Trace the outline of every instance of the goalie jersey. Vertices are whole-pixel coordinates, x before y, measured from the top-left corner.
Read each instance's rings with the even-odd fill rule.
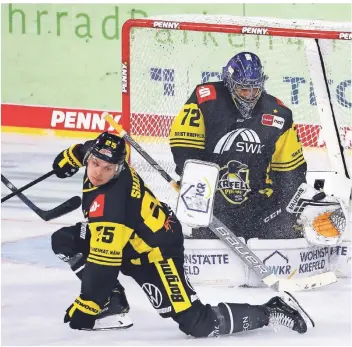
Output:
[[[254,204],[258,198],[262,201],[263,196],[266,200],[278,199],[283,203],[287,203],[295,193],[298,186],[305,181],[306,162],[303,156],[302,146],[297,133],[292,117],[292,112],[278,99],[268,94],[263,92],[255,107],[251,118],[245,119],[241,116],[223,81],[216,82],[198,85],[173,122],[170,134],[170,145],[176,167],[177,174],[182,175],[183,165],[187,159],[197,159],[216,163],[221,167],[215,203],[215,210],[222,211],[239,207],[246,201],[251,200]]]

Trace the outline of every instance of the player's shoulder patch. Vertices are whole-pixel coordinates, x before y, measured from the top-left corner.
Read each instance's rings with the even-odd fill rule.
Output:
[[[201,85],[196,88],[196,92],[198,104],[202,104],[202,103],[207,101],[216,100],[216,90],[213,84],[204,84],[202,85]]]
[[[105,194],[99,194],[90,205],[88,217],[91,218],[93,218],[102,217],[104,214]]]

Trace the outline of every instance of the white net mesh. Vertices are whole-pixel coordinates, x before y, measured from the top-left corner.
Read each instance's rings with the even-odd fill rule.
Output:
[[[130,39],[130,79],[131,135],[170,175],[177,179],[168,140],[170,126],[173,118],[179,111],[197,84],[221,79],[221,69],[233,55],[245,50],[253,52],[261,58],[266,74],[270,77],[265,86],[268,92],[282,100],[293,112],[294,120],[298,128],[309,170],[320,171],[328,171],[330,166],[324,138],[327,134],[320,120],[315,95],[315,89],[311,82],[304,44],[306,39],[294,37],[283,37],[259,35],[229,34],[226,30],[227,24],[252,26],[273,27],[315,29],[324,31],[352,31],[348,25],[335,23],[274,21],[266,19],[253,19],[225,16],[172,16],[156,18],[169,21],[203,23],[215,23],[224,25],[224,32],[174,30],[151,28],[132,28]],[[344,147],[348,166],[352,167],[351,152],[352,144],[351,41],[319,39],[329,85],[329,89],[338,125],[341,142]],[[133,165],[160,198],[174,206],[176,195],[168,185],[136,152],[132,150],[131,159]]]

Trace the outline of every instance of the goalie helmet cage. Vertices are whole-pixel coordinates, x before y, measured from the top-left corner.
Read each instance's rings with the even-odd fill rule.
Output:
[[[267,92],[282,100],[292,111],[308,165],[308,171],[330,171],[351,177],[352,169],[351,151],[352,147],[351,48],[351,23],[334,23],[318,21],[290,21],[273,18],[257,18],[211,15],[180,15],[127,20],[122,28],[122,115],[127,132],[175,179],[179,179],[174,171],[173,160],[168,141],[169,131],[172,122],[198,83],[221,80],[221,71],[231,57],[242,51],[251,51],[261,58],[268,80],[265,86]],[[131,154],[131,163],[159,198],[175,207],[176,195],[133,148]]]

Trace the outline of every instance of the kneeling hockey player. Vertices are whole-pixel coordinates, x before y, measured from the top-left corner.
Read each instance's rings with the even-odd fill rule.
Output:
[[[201,302],[184,272],[184,241],[181,225],[173,212],[168,206],[157,199],[141,178],[125,160],[126,156],[125,141],[120,137],[104,132],[96,140],[71,146],[56,157],[53,166],[59,178],[71,177],[81,166],[86,166],[83,184],[83,196],[82,207],[87,223],[79,223],[74,226],[61,228],[52,235],[52,247],[55,254],[68,263],[82,281],[80,293],[74,302],[67,310],[64,320],[72,329],[87,330],[121,327],[117,318],[114,325],[114,318],[117,314],[130,311],[123,289],[116,281],[120,271],[125,275],[132,277],[146,293],[157,312],[164,318],[171,317],[185,334],[197,337],[217,336],[255,329],[274,324],[282,325],[300,333],[307,332],[307,322],[314,323],[293,297],[287,293],[284,298],[274,297],[264,304],[260,305],[220,302],[216,307]]]

